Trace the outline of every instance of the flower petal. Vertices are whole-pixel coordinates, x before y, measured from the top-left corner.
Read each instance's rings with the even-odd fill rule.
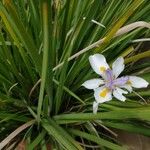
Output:
[[[132,87],[139,88],[143,88],[147,87],[149,83],[147,81],[140,77],[133,76],[129,76],[129,82],[128,80],[129,84],[131,84]]]
[[[128,92],[116,87],[114,91],[113,92],[113,96],[119,100],[124,101],[126,100],[126,97],[121,94],[127,94]]]
[[[122,86],[119,87],[122,88],[123,88],[127,90],[131,93],[132,92],[132,88],[131,85],[126,84]]]
[[[99,87],[100,85],[104,84],[104,81],[100,79],[93,79],[85,81],[85,82],[81,85],[88,89],[95,89]]]
[[[122,86],[126,84],[128,82],[129,78],[128,76],[123,76],[119,78],[118,78],[113,81],[113,84],[117,86]]]
[[[111,69],[107,69],[105,75],[106,73],[106,81],[111,82],[112,82],[113,78],[113,73]]]
[[[96,114],[97,113],[99,102],[98,104],[95,100],[93,103],[93,113]]]
[[[116,87],[117,91],[122,94],[128,94],[128,92],[120,88]]]
[[[124,66],[124,61],[123,57],[120,57],[116,59],[112,65],[113,74],[116,79],[124,69],[125,65]]]
[[[111,100],[112,98],[112,94],[110,90],[104,86],[102,87],[100,87],[94,90],[94,95],[95,99],[97,102],[98,103],[103,103]]]
[[[105,77],[105,72],[109,67],[104,56],[100,54],[95,54],[89,57],[89,61],[91,66],[95,72],[103,77],[104,75]]]

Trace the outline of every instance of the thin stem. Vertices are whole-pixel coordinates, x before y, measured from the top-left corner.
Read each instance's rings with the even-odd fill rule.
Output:
[[[130,63],[128,62],[133,62],[138,61],[138,60],[143,58],[150,57],[150,50],[147,50],[147,51],[136,55],[125,59],[125,64]]]

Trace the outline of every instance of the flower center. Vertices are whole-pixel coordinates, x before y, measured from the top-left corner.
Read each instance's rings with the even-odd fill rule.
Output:
[[[113,81],[106,81],[105,86],[110,89],[113,89],[114,88],[114,84]]]
[[[129,82],[129,77],[127,76],[122,77],[115,79],[117,78],[114,78],[112,70],[108,69],[107,68],[106,73],[105,85],[108,89],[112,90],[116,87],[122,86],[126,84],[131,84],[130,80]]]

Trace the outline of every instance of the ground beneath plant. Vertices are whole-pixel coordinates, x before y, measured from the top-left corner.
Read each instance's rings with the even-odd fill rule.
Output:
[[[150,150],[150,138],[142,135],[138,134],[129,133],[124,131],[115,131],[118,135],[117,139],[124,145],[128,146],[129,148],[129,150]]]

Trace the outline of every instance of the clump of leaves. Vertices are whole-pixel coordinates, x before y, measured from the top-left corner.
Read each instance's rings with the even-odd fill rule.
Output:
[[[0,149],[5,148],[14,149],[18,142],[25,139],[27,149],[46,149],[46,145],[50,144],[52,149],[69,150],[96,149],[110,149],[119,150],[127,148],[120,145],[119,141],[114,140],[116,135],[111,129],[114,128],[150,136],[149,128],[150,114],[150,107],[148,99],[150,95],[149,89],[145,90],[136,91],[132,94],[128,95],[128,100],[124,103],[114,100],[100,106],[97,114],[93,114],[92,109],[92,104],[94,100],[93,94],[80,86],[85,81],[94,77],[95,75],[90,68],[88,61],[89,54],[98,53],[105,55],[110,65],[119,56],[125,57],[126,68],[124,74],[132,75],[133,74],[138,75],[150,82],[149,61],[143,58],[150,56],[150,52],[148,46],[144,48],[149,38],[150,5],[149,0],[130,0],[126,1],[118,0],[109,0],[105,1],[101,0],[63,0],[42,0],[38,1],[32,0],[2,0],[0,4],[0,80],[0,138],[2,141],[0,144]]]

